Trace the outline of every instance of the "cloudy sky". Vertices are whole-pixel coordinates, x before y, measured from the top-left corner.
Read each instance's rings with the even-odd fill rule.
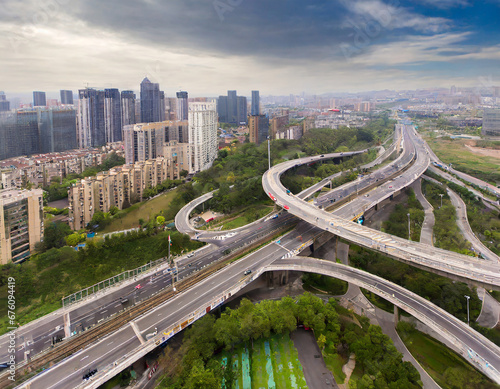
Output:
[[[226,89],[237,89],[240,94],[248,95],[252,89],[259,89],[262,94],[316,93],[394,89],[412,89],[439,86],[479,86],[486,83],[500,84],[500,0],[472,1],[468,0],[125,0],[0,0],[0,89],[11,95],[39,90],[50,92],[65,89],[76,90],[87,86],[138,90],[140,81],[147,75],[171,96],[179,89],[188,90],[191,96],[212,96],[225,93]]]

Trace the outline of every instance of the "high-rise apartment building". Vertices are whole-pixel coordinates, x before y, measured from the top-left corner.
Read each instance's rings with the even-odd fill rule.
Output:
[[[265,142],[269,134],[269,119],[264,115],[260,115],[256,116],[248,116],[249,139],[251,143],[259,144]]]
[[[500,137],[500,109],[496,109],[486,108],[484,110],[482,131],[483,135],[490,137]]]
[[[10,111],[10,103],[7,99],[5,93],[2,91],[0,91],[0,112],[6,112]]]
[[[37,110],[39,134],[39,140],[40,146],[39,153],[46,154],[44,153],[60,152],[77,148],[76,114],[74,109],[41,109]]]
[[[160,122],[164,118],[165,104],[164,97],[164,93],[160,93],[159,84],[157,83],[153,83],[146,77],[141,83],[140,101],[141,109],[141,122],[144,123]]]
[[[76,135],[76,113],[74,109],[43,109],[40,108],[36,109],[18,110],[13,112],[4,113],[0,115],[0,160],[23,155],[30,155],[42,153],[57,152],[63,151],[77,147]]]
[[[285,129],[289,124],[289,116],[287,115],[283,115],[281,116],[277,116],[273,117],[270,121],[270,133],[271,139],[276,139],[276,134],[277,134]]]
[[[213,162],[217,156],[218,149],[217,136],[217,119],[216,104],[212,102],[203,103],[199,102],[189,103],[189,143],[192,147],[194,172],[202,171],[211,167]]]
[[[120,93],[118,89],[105,89],[104,115],[105,123],[105,143],[113,142],[117,142],[122,140],[122,126],[121,119],[122,121],[121,108],[121,97]]]
[[[123,127],[127,125],[136,124],[136,94],[132,91],[121,91],[121,113],[122,137],[123,135]]]
[[[173,121],[174,120],[178,120],[177,115],[177,107],[178,99],[176,98],[165,98],[165,120],[169,120]]]
[[[34,91],[33,94],[33,107],[45,107],[47,104],[46,100],[46,96],[45,92],[38,91]]]
[[[259,116],[260,114],[260,100],[259,91],[252,91],[251,111],[251,116]]]
[[[157,122],[153,123],[142,123],[124,126],[124,138],[125,158],[127,164],[132,164],[136,162],[145,161],[156,158],[162,155],[165,136],[165,129],[168,122]]]
[[[246,124],[247,116],[247,101],[246,97],[237,96],[237,92],[233,90],[234,91],[228,91],[228,96],[219,96],[217,110],[220,122],[231,124],[235,125]]]
[[[165,93],[164,91],[160,91],[160,112],[159,121],[165,121],[166,107]]]
[[[44,228],[43,221],[43,189],[37,189],[29,191],[25,190],[10,190],[0,190],[0,263],[3,265],[11,262],[18,263],[29,257],[34,249],[36,243],[42,241]]]
[[[74,103],[73,96],[73,92],[70,90],[60,90],[60,94],[61,104],[66,105],[73,105]]]
[[[189,126],[188,119],[184,121],[165,121],[165,131],[164,142],[176,141],[180,143],[189,143]]]
[[[188,120],[188,92],[182,91],[181,92],[177,92],[176,97],[177,95],[177,120],[179,120],[183,121]]]
[[[105,92],[89,88],[85,89],[79,90],[78,113],[78,135],[79,147],[82,148],[96,147],[105,145],[106,141],[106,128],[104,108],[105,102]]]

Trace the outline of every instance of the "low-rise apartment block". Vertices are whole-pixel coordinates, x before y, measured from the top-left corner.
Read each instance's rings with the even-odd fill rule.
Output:
[[[115,150],[112,149],[104,151],[100,149],[92,150],[75,150],[57,153],[52,153],[36,155],[29,157],[18,157],[0,161],[0,186],[4,189],[20,189],[24,187],[29,183],[36,187],[49,185],[53,178],[63,179],[70,174],[81,174],[86,168],[102,164],[110,152]],[[117,153],[123,155],[122,147],[116,147]]]
[[[81,180],[68,190],[70,226],[75,230],[79,230],[87,226],[96,211],[108,212],[113,206],[120,210],[142,199],[144,189],[154,187],[168,179],[178,179],[180,171],[173,160],[162,157],[114,168],[106,172],[99,173],[94,177],[89,177]]]

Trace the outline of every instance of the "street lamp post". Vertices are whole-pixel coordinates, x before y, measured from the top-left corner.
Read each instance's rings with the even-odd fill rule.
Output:
[[[270,147],[270,138],[268,135],[267,139],[268,143],[268,165],[270,171],[271,168],[271,164]]]
[[[469,310],[469,304],[470,296],[465,295],[465,297],[467,300],[467,320],[469,327],[470,325]]]
[[[442,206],[442,201],[444,194],[439,194],[439,195],[441,198],[441,204],[440,209]]]
[[[410,213],[407,213],[408,219],[408,240],[411,240],[410,222]]]

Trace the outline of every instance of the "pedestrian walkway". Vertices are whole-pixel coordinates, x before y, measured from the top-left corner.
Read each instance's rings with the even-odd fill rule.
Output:
[[[420,242],[426,244],[433,246],[433,228],[435,223],[435,219],[432,206],[427,200],[423,194],[421,188],[421,179],[417,179],[411,186],[414,190],[417,200],[420,202],[424,209],[425,215],[421,231],[420,238]]]
[[[493,328],[497,325],[499,321],[500,309],[500,303],[495,299],[483,288],[478,288],[478,294],[479,298],[483,301],[482,309],[480,314],[476,321],[480,326],[488,328]]]

